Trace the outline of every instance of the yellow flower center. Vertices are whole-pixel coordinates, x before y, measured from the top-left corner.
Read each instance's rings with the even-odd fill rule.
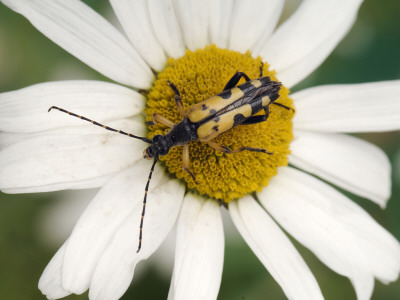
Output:
[[[290,152],[289,145],[293,137],[292,132],[292,122],[293,112],[277,105],[270,105],[270,114],[267,121],[250,125],[239,125],[215,138],[213,142],[235,149],[242,147],[262,148],[274,153],[269,154],[247,151],[229,154],[223,153],[215,150],[205,143],[196,141],[189,144],[190,162],[190,170],[195,174],[197,185],[189,174],[182,169],[182,146],[172,147],[167,155],[158,158],[165,163],[168,172],[185,181],[189,189],[196,190],[201,194],[227,203],[246,194],[261,190],[277,172],[278,167],[287,165],[287,157]],[[169,59],[164,70],[158,74],[153,86],[147,95],[148,100],[146,111],[147,121],[151,121],[153,113],[157,113],[176,123],[182,120],[176,106],[174,98],[175,94],[168,84],[168,80],[177,86],[180,93],[185,110],[191,106],[221,92],[231,77],[238,71],[246,73],[252,79],[260,77],[260,66],[263,66],[263,76],[268,76],[276,82],[275,72],[270,70],[267,63],[262,64],[261,58],[253,59],[249,52],[242,54],[238,52],[222,49],[213,46],[209,46],[203,49],[192,52],[188,50],[184,56],[178,59]],[[292,100],[288,97],[289,91],[286,87],[282,86],[279,93],[280,97],[276,102],[294,108]],[[149,138],[159,134],[166,134],[170,128],[158,124],[149,126]],[[238,84],[244,83],[243,78]]]

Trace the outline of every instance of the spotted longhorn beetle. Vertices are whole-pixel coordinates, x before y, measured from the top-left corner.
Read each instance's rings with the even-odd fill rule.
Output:
[[[139,242],[137,252],[141,250],[142,238],[142,231],[148,190],[153,171],[159,156],[165,156],[173,146],[183,146],[183,170],[189,173],[197,185],[195,176],[190,170],[189,143],[193,141],[205,142],[212,148],[218,151],[226,153],[235,153],[247,150],[269,154],[274,154],[265,149],[246,147],[241,147],[237,149],[230,149],[211,140],[238,125],[247,125],[259,123],[267,120],[269,116],[269,105],[274,104],[289,110],[294,110],[282,104],[275,102],[279,97],[281,83],[262,76],[262,65],[260,71],[260,77],[252,80],[243,72],[238,72],[233,75],[225,86],[222,92],[190,107],[185,111],[181,99],[180,92],[174,84],[168,81],[169,85],[175,93],[175,103],[183,120],[176,124],[159,114],[155,113],[148,125],[160,124],[172,128],[164,135],[155,135],[152,140],[109,127],[56,106],[49,107],[48,112],[55,109],[86,121],[114,132],[138,139],[150,144],[144,151],[144,158],[149,159],[154,158],[145,189],[140,226]],[[242,77],[247,81],[242,84],[236,85]],[[262,110],[266,112],[262,115],[254,115]]]

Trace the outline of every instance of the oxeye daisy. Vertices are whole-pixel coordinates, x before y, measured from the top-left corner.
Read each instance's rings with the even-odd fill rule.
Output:
[[[2,138],[0,157],[0,190],[9,193],[25,193],[77,189],[100,188],[79,219],[69,238],[50,261],[39,282],[39,288],[50,300],[89,291],[89,299],[119,299],[131,284],[136,264],[148,258],[158,247],[175,225],[177,233],[174,268],[168,299],[217,299],[221,279],[224,251],[224,235],[220,210],[227,209],[240,234],[290,299],[323,299],[321,292],[312,273],[283,230],[310,250],[332,270],[349,278],[359,299],[370,299],[376,279],[386,284],[397,279],[400,268],[400,247],[398,242],[360,207],[325,181],[384,207],[390,195],[390,164],[382,150],[367,142],[343,133],[398,130],[400,126],[400,81],[391,81],[365,84],[320,86],[293,93],[289,90],[319,66],[351,28],[362,1],[329,1],[305,0],[285,22],[277,26],[284,1],[188,1],[184,0],[110,1],[125,33],[120,32],[93,10],[79,0],[1,0],[5,5],[24,16],[47,37],[115,83],[95,81],[65,81],[44,83],[0,94],[0,127]],[[214,99],[219,104],[234,97],[244,101],[247,88],[258,92],[263,84],[275,89],[259,99],[264,111],[259,114],[245,113],[245,102],[233,102],[228,108],[236,113],[229,118],[227,105],[213,113],[203,100]],[[195,134],[190,143],[176,142],[164,152],[155,137],[166,136],[181,120],[187,120],[189,132]],[[143,200],[145,193],[148,201],[144,220]],[[143,150],[148,158],[154,157],[155,161],[143,160]],[[138,230],[142,218],[144,229]]]

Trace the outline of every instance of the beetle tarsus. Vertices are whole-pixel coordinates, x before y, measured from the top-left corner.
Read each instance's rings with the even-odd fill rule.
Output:
[[[198,183],[195,176],[190,170],[191,169],[183,168],[184,171],[188,173],[189,173],[196,185],[198,185]]]

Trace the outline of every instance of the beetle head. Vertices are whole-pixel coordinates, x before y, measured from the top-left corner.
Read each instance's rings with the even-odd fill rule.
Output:
[[[159,155],[166,155],[169,151],[170,148],[166,139],[165,136],[161,135],[157,135],[153,137],[152,142],[149,147],[145,149],[144,154],[144,158],[149,159]]]

